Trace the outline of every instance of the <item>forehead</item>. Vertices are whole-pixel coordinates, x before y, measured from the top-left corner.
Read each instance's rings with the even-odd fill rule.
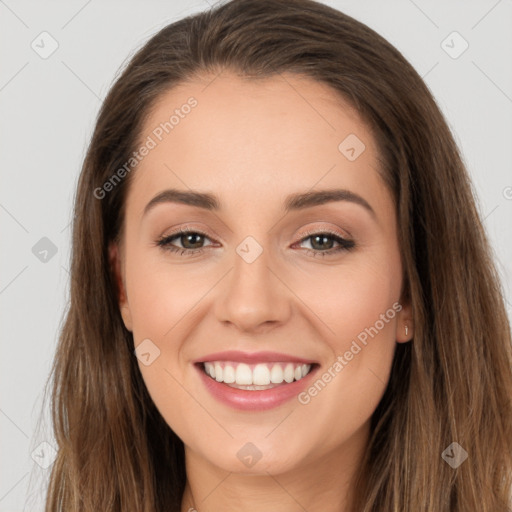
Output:
[[[224,72],[219,75],[208,75],[181,84],[162,94],[154,104],[144,124],[140,138],[141,144],[151,139],[155,145],[137,166],[132,185],[134,197],[142,198],[168,187],[206,191],[213,190],[227,201],[235,204],[247,200],[280,200],[283,193],[341,186],[374,195],[383,186],[378,173],[379,157],[371,131],[355,110],[332,88],[310,78],[292,74],[281,74],[271,77],[251,79]]]

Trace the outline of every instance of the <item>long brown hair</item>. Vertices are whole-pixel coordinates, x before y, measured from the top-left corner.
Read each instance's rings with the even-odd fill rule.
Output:
[[[512,481],[512,340],[501,288],[492,253],[475,204],[475,194],[452,134],[426,85],[400,52],[370,28],[337,10],[310,0],[235,0],[173,23],[158,32],[136,53],[104,99],[80,176],[75,202],[69,304],[52,368],[52,418],[58,453],[51,471],[45,512],[135,511],[140,512],[179,511],[186,478],[183,443],[164,421],[147,392],[136,361],[132,334],[125,329],[119,310],[116,283],[109,260],[107,244],[118,237],[123,222],[125,199],[133,170],[100,200],[94,192],[128,161],[137,144],[143,122],[160,94],[188,79],[228,69],[248,77],[270,77],[286,71],[301,74],[331,86],[357,110],[373,131],[382,160],[382,175],[395,201],[404,274],[404,297],[412,302],[415,332],[413,341],[397,345],[388,387],[372,417],[370,442],[358,475],[354,511],[496,512],[509,510]],[[443,458],[441,453],[455,441],[469,454],[467,460],[454,469]]]

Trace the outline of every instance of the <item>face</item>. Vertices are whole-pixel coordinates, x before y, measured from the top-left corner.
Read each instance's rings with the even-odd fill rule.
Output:
[[[413,337],[409,305],[401,303],[402,269],[398,244],[395,204],[379,173],[379,157],[373,135],[354,110],[326,85],[290,74],[254,81],[226,73],[178,86],[162,96],[146,121],[140,141],[149,148],[132,173],[120,246],[111,245],[111,254],[122,287],[120,306],[125,325],[133,334],[138,363],[148,391],[167,423],[185,443],[187,456],[230,472],[279,474],[334,457],[355,457],[367,441],[370,417],[381,399],[388,380],[396,343]],[[186,196],[192,192],[210,195],[206,198]]]

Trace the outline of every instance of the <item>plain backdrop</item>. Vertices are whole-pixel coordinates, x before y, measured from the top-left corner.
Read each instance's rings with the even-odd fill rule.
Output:
[[[68,297],[71,208],[79,171],[99,107],[115,76],[133,52],[162,27],[186,15],[209,8],[206,0],[138,1],[75,0],[55,1],[0,0],[0,141],[0,221],[1,227],[0,278],[1,344],[0,459],[0,512],[43,509],[46,480],[52,463],[52,435],[47,418],[38,429],[43,395]],[[361,1],[331,0],[324,2],[369,25],[396,46],[424,78],[445,115],[461,149],[477,193],[480,211],[493,246],[506,297],[508,313],[512,317],[512,0],[429,0]]]

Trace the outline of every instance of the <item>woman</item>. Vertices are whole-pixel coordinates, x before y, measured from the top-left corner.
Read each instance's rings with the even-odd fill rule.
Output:
[[[309,0],[236,0],[164,27],[135,55],[105,98],[80,177],[75,207],[70,305],[53,367],[53,420],[59,451],[52,470],[46,510],[187,511],[245,510],[428,511],[509,511],[512,467],[512,374],[511,335],[498,278],[467,174],[448,126],[423,81],[397,50],[368,27],[333,9]]]

